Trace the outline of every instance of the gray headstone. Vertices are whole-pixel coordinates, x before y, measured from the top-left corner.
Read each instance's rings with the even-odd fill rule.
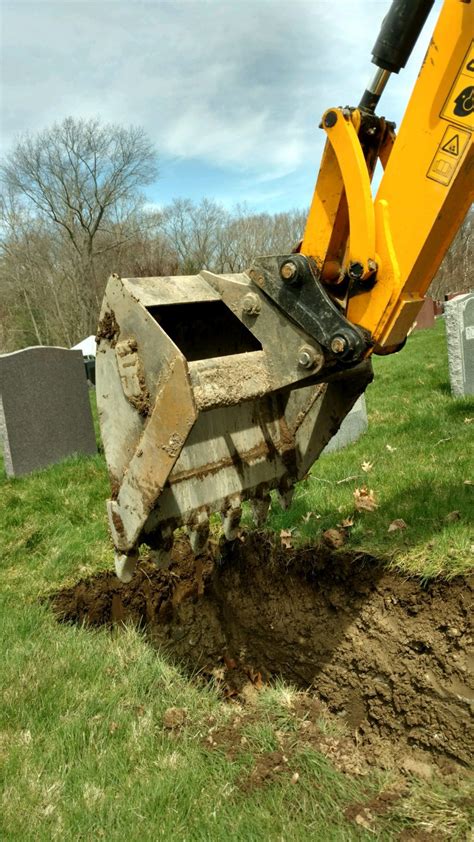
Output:
[[[0,436],[3,440],[6,471],[8,475],[24,475],[74,454],[95,454],[97,451],[82,352],[59,348],[38,346],[0,356]]]
[[[468,395],[474,395],[474,291],[454,298],[445,303],[445,308],[448,354],[449,373],[453,397],[462,397]]]
[[[354,405],[352,409],[345,418],[336,434],[329,442],[322,453],[328,453],[342,449],[354,442],[367,430],[368,426],[367,410],[366,409],[365,396],[361,395]]]

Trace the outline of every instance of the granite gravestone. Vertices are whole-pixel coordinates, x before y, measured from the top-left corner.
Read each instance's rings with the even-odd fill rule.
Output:
[[[0,356],[0,436],[3,440],[6,473],[11,476],[24,475],[58,461],[72,454],[95,454],[97,450],[84,367],[82,353],[61,348],[37,346]]]
[[[343,421],[338,431],[326,446],[323,452],[328,453],[342,449],[358,439],[368,429],[368,420],[365,399],[365,395],[361,395]]]
[[[452,393],[454,397],[461,397],[474,394],[474,292],[454,297],[445,303],[445,308],[448,354],[449,371]]]

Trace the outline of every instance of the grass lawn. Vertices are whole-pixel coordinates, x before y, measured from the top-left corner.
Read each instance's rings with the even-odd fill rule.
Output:
[[[1,840],[154,840],[308,840],[391,840],[419,828],[433,834],[434,839],[468,839],[467,782],[408,780],[404,797],[372,820],[364,812],[351,813],[347,806],[368,803],[382,792],[397,792],[401,780],[392,772],[349,773],[318,751],[299,743],[294,691],[279,684],[257,693],[241,750],[234,757],[207,742],[211,722],[219,728],[234,720],[239,708],[223,702],[215,689],[190,681],[185,673],[155,652],[136,628],[112,632],[59,625],[39,597],[113,565],[104,508],[109,486],[103,458],[73,459],[23,479],[0,478],[0,555],[2,568],[0,634],[2,644],[0,738],[3,796],[0,821]],[[368,391],[369,431],[359,442],[343,451],[322,458],[298,489],[290,511],[271,510],[270,527],[276,531],[292,529],[292,542],[318,542],[323,532],[350,517],[346,547],[385,558],[387,563],[423,577],[451,577],[472,568],[474,541],[474,402],[450,398],[443,322],[439,320],[434,330],[414,334],[401,354],[374,361],[376,377]],[[261,786],[242,786],[260,756],[277,750],[283,739],[292,749],[290,774],[278,775]],[[373,490],[378,507],[372,512],[354,511],[354,491],[364,485]],[[178,730],[164,727],[164,714],[171,706],[186,710],[185,722]],[[343,735],[345,726],[322,714],[320,728]],[[393,520],[404,519],[406,529],[387,531]]]
[[[349,546],[387,559],[405,571],[427,578],[440,575],[448,578],[471,569],[474,561],[474,398],[454,400],[450,394],[443,320],[438,320],[434,329],[413,334],[402,352],[387,358],[373,358],[375,378],[366,393],[370,429],[358,442],[343,451],[322,457],[314,466],[308,479],[298,487],[291,510],[287,512],[274,511],[271,523],[274,529],[296,528],[296,539],[311,540],[320,532],[333,527],[349,516],[355,524],[350,530]],[[354,510],[354,490],[364,485],[373,492],[378,506],[372,513]],[[396,518],[406,522],[406,528],[389,532],[388,527]]]

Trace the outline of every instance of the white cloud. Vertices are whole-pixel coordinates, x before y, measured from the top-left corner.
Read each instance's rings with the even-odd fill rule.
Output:
[[[324,135],[316,127],[321,113],[332,104],[356,103],[371,75],[370,50],[390,0],[339,0],[328,5],[326,0],[136,0],[79,1],[17,0],[4,3],[2,82],[3,86],[3,141],[6,148],[20,131],[39,129],[66,116],[100,116],[106,121],[144,125],[162,154],[176,158],[195,159],[253,173],[261,184],[286,176],[319,155]],[[417,72],[414,61],[402,80],[397,79],[386,99],[388,117],[393,105],[398,119],[407,93]],[[427,42],[428,32],[418,50],[418,64]]]

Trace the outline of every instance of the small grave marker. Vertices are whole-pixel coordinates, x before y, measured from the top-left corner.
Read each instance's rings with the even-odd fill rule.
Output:
[[[37,346],[0,356],[0,436],[3,440],[6,473],[10,476],[24,475],[58,461],[72,454],[95,454],[97,451],[82,353],[61,348]]]
[[[368,429],[368,422],[365,398],[365,395],[361,395],[343,421],[339,430],[326,446],[323,452],[328,453],[342,449],[359,439],[362,434]]]
[[[446,326],[447,336],[449,372],[453,397],[461,397],[474,394],[474,291],[451,299],[445,303]]]

